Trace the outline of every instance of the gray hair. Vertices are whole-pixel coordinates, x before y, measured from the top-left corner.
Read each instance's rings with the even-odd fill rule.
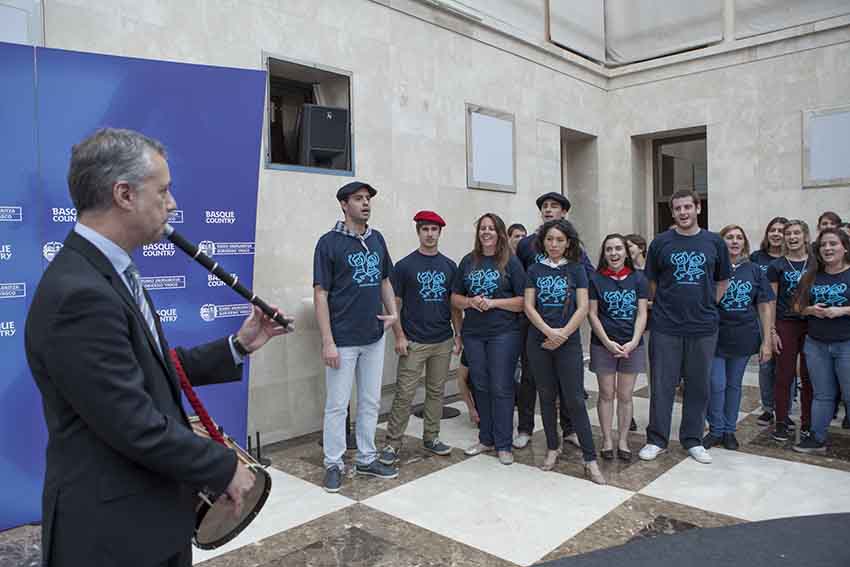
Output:
[[[70,165],[67,179],[70,195],[78,214],[91,210],[108,209],[112,201],[112,189],[115,183],[122,181],[135,188],[150,175],[153,166],[151,157],[154,152],[167,159],[165,147],[158,141],[135,131],[124,129],[104,128],[98,130],[72,148]]]

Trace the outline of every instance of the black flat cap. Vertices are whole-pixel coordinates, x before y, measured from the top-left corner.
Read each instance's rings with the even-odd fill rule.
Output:
[[[339,202],[345,200],[352,194],[363,188],[368,189],[370,197],[374,197],[378,192],[371,185],[358,181],[354,181],[342,186],[337,192],[336,196]]]
[[[553,200],[559,203],[565,211],[569,211],[571,207],[570,201],[563,195],[559,193],[553,192],[549,192],[542,195],[537,198],[536,203],[538,209],[542,209],[543,201],[549,200]]]

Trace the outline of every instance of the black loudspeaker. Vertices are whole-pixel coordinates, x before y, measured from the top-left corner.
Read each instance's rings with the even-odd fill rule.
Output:
[[[304,104],[302,108],[300,130],[300,164],[306,166],[339,169],[348,169],[349,130],[349,114],[347,109],[309,104]]]

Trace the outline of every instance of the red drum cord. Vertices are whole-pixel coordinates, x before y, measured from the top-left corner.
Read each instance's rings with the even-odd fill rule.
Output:
[[[210,417],[194,390],[183,367],[178,355],[175,349],[169,349],[169,355],[179,378],[182,390],[196,414],[212,439],[225,446],[224,438]]]

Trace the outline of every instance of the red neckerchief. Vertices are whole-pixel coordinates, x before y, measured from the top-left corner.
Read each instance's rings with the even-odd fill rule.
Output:
[[[632,273],[632,269],[625,265],[622,269],[617,272],[613,271],[609,266],[601,270],[600,273],[602,275],[614,278],[618,280],[622,280]]]

